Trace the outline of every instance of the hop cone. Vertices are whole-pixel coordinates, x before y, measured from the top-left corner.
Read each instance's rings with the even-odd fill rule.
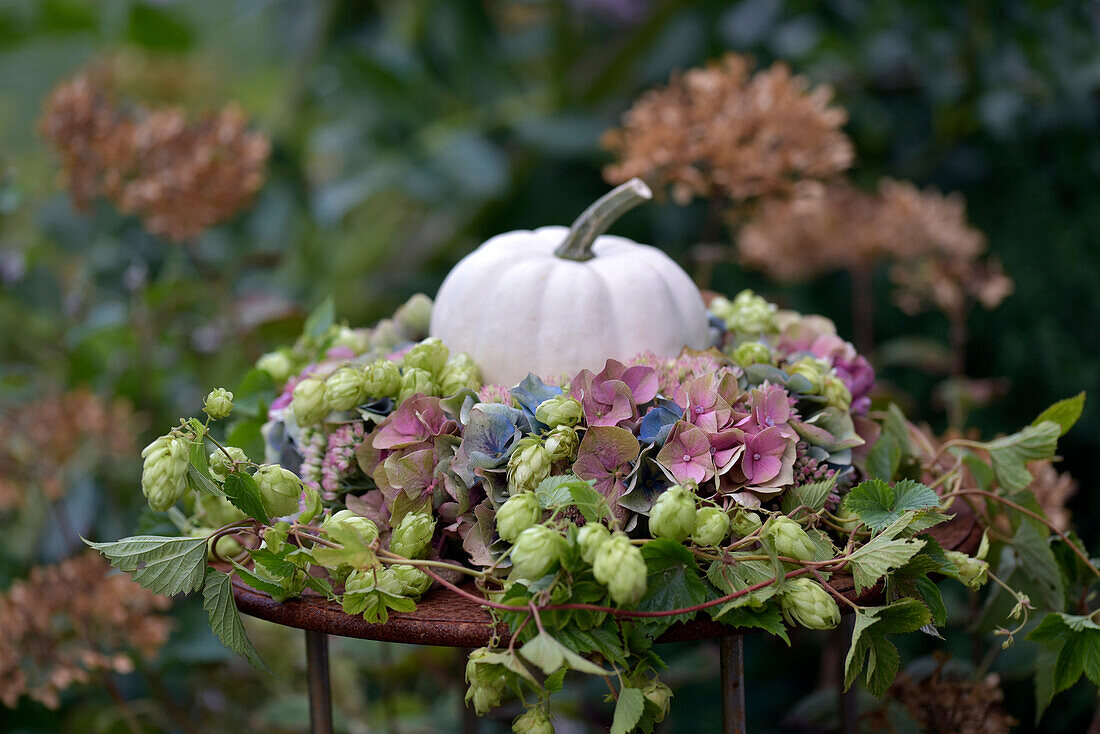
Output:
[[[299,382],[294,388],[292,395],[291,409],[299,426],[309,426],[320,422],[330,411],[326,398],[324,381],[315,377],[307,377]]]
[[[465,671],[465,677],[469,686],[465,698],[467,705],[473,700],[475,712],[479,715],[483,715],[500,704],[507,682],[506,670],[500,665],[483,660],[493,651],[483,647],[470,652]]]
[[[153,511],[166,511],[176,503],[185,493],[187,486],[186,474],[189,463],[189,454],[186,442],[178,437],[167,435],[156,439],[142,451],[143,465],[141,484],[143,493]]]
[[[598,523],[589,523],[580,528],[578,535],[578,542],[583,560],[590,565],[594,563],[599,549],[611,536],[607,527]]]
[[[725,511],[716,507],[705,507],[698,511],[696,518],[696,525],[691,539],[699,546],[716,546],[724,540],[729,531],[729,518]]]
[[[579,437],[575,429],[564,425],[552,429],[546,438],[545,447],[552,461],[565,460],[571,460],[576,457],[579,444]]]
[[[798,624],[810,629],[831,629],[840,622],[840,611],[835,601],[821,585],[809,579],[802,578],[788,580],[779,596],[780,606],[783,615],[789,624]]]
[[[348,410],[362,403],[366,395],[366,388],[364,376],[361,370],[350,367],[342,367],[327,378],[325,382],[325,388],[324,401],[330,409],[341,411]]]
[[[426,513],[409,513],[403,517],[400,523],[393,531],[390,542],[390,551],[405,558],[415,559],[422,557],[428,546],[434,533],[436,520]]]
[[[665,538],[681,542],[694,532],[697,520],[697,512],[694,495],[691,490],[681,485],[674,485],[659,496],[650,512],[649,529],[652,536],[656,538]]]
[[[348,525],[356,529],[367,545],[379,537],[378,528],[372,520],[356,514],[350,510],[345,509],[332,514],[323,522],[321,528],[322,532],[326,532],[339,525]]]
[[[257,469],[254,478],[258,486],[265,510],[272,516],[279,517],[293,513],[298,509],[300,496],[303,486],[299,477],[292,472],[276,464],[263,464]]]
[[[512,730],[513,734],[554,734],[554,728],[547,713],[541,704],[537,704],[533,707],[528,709],[513,721]]]
[[[536,497],[533,492],[524,492],[511,497],[501,506],[496,515],[497,531],[501,538],[509,542],[514,542],[521,532],[538,523],[542,516],[542,510]]]
[[[524,530],[518,535],[512,549],[511,558],[514,569],[523,578],[534,580],[543,577],[558,559],[562,549],[563,538],[556,530],[543,525],[535,525]]]
[[[217,420],[222,419],[230,415],[233,407],[233,393],[228,391],[223,388],[217,388],[209,393],[204,400],[204,410],[212,419]]]
[[[482,385],[480,370],[469,356],[463,353],[458,353],[448,359],[439,378],[440,393],[445,396],[452,396],[465,389],[478,390]]]
[[[431,374],[422,368],[406,368],[403,372],[397,398],[399,404],[415,394],[434,395],[438,392],[438,388]]]
[[[564,395],[557,395],[544,401],[537,406],[535,413],[536,419],[551,428],[562,426],[571,427],[576,425],[583,416],[583,405],[575,398]]]
[[[542,480],[549,476],[551,469],[551,457],[544,444],[537,437],[529,437],[521,440],[509,459],[507,473],[509,490],[514,494],[525,490],[534,490]]]
[[[449,350],[440,339],[433,337],[424,340],[412,347],[403,357],[402,366],[406,369],[420,369],[425,371],[434,379],[439,378],[449,357]]]
[[[248,463],[248,458],[243,449],[229,445],[224,452],[220,447],[209,454],[207,461],[210,474],[219,481],[224,482],[227,476],[235,470],[235,465],[239,463]]]
[[[629,537],[621,532],[617,532],[598,548],[593,565],[593,572],[596,579],[607,587],[612,598],[619,605],[636,603],[645,594],[647,583],[647,570],[644,559],[639,549],[631,544]]]
[[[395,397],[401,386],[402,379],[399,367],[394,362],[384,359],[379,359],[367,366],[364,371],[364,387],[366,395],[375,398]]]
[[[813,560],[816,553],[816,547],[810,538],[798,523],[785,516],[778,516],[772,519],[769,531],[779,555],[801,560]]]

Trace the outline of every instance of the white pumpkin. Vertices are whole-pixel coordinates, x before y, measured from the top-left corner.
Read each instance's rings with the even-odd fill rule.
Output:
[[[658,249],[620,237],[601,234],[626,211],[653,196],[646,184],[635,178],[596,201],[570,228],[551,226],[531,231],[515,231],[495,236],[459,262],[444,281],[435,300],[429,334],[439,338],[453,350],[468,353],[480,367],[486,384],[515,385],[531,372],[544,377],[576,372],[583,368],[600,370],[608,358],[624,360],[646,351],[669,357],[678,355],[685,346],[701,350],[708,345],[709,331],[705,306],[694,282],[672,259]]]

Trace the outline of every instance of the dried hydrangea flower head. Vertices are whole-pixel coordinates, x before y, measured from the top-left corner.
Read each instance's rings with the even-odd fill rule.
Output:
[[[971,262],[982,254],[986,248],[985,237],[967,222],[965,202],[959,194],[944,195],[932,189],[920,190],[911,183],[882,179],[877,193],[866,193],[846,182],[820,183],[806,182],[797,186],[789,197],[768,199],[760,204],[751,220],[740,230],[739,243],[742,261],[747,265],[763,270],[778,280],[796,280],[810,278],[830,271],[868,266],[885,259],[906,261],[927,257]]]
[[[182,109],[175,107],[123,110],[113,97],[104,75],[83,74],[58,86],[47,100],[39,131],[53,144],[61,156],[65,180],[78,207],[87,207],[98,195],[111,199],[122,212],[137,215],[150,232],[177,241],[192,239],[208,227],[223,222],[247,206],[264,181],[270,143],[264,135],[248,129],[248,119],[234,104],[195,122],[189,122]]]
[[[741,200],[789,191],[794,182],[804,179],[829,179],[849,168],[854,160],[853,146],[841,129],[848,117],[844,109],[830,105],[833,90],[824,85],[812,86],[804,76],[793,75],[785,65],[779,63],[752,75],[752,61],[746,57],[728,53],[721,61],[674,76],[668,86],[648,91],[624,114],[622,127],[607,132],[602,143],[617,156],[617,162],[605,169],[605,179],[616,184],[637,176],[660,188],[669,189],[674,200],[682,204],[695,197]]]
[[[139,587],[126,576],[113,573],[100,554],[90,551],[56,565],[33,568],[26,580],[16,580],[0,597],[0,701],[12,708],[24,694],[50,708],[59,707],[59,693],[75,683],[88,682],[97,671],[128,673],[134,669],[135,654],[150,660],[166,642],[172,621],[164,614],[171,601]]]
[[[131,408],[122,401],[108,403],[84,388],[42,398],[21,405],[7,408],[0,418],[0,510],[23,507],[29,499],[39,497],[52,502],[64,496],[74,473],[89,473],[112,466],[119,457],[127,457],[134,452],[136,429]]]

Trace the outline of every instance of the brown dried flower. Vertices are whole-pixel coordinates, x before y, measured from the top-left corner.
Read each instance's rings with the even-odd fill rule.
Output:
[[[37,400],[8,410],[0,418],[0,510],[23,506],[29,497],[40,495],[51,501],[63,496],[73,473],[91,471],[112,459],[130,456],[135,449],[136,428],[131,408],[124,402],[107,403],[86,389],[77,390]]]
[[[876,194],[865,193],[845,181],[828,184],[807,183],[797,186],[790,197],[769,199],[761,203],[753,217],[740,231],[739,245],[743,262],[782,280],[803,279],[834,270],[867,266],[884,259],[909,261],[928,256],[953,262],[972,262],[985,248],[984,236],[967,224],[964,200],[958,194],[943,195],[933,190],[920,191],[910,183],[883,179]]]
[[[191,124],[180,107],[123,111],[112,97],[109,83],[101,75],[83,74],[58,86],[47,100],[39,129],[61,154],[65,180],[77,205],[84,208],[99,195],[112,199],[122,212],[137,215],[150,232],[178,242],[196,237],[202,230],[226,220],[248,205],[264,181],[264,170],[271,146],[265,135],[248,130],[248,120],[234,104]]]
[[[1066,505],[1078,490],[1078,483],[1069,473],[1059,472],[1050,461],[1029,462],[1028,468],[1034,478],[1029,488],[1034,494],[1046,517],[1055,527],[1064,532],[1070,528],[1071,514]]]
[[[917,681],[905,673],[899,675],[891,690],[891,696],[902,704],[925,733],[932,734],[1006,734],[1018,722],[1004,712],[1002,705],[1004,694],[1000,687],[999,675],[991,674],[979,682],[950,675],[940,668],[923,680]]]
[[[135,654],[149,659],[165,644],[172,623],[164,613],[171,601],[141,588],[124,575],[114,575],[99,554],[90,551],[56,565],[33,568],[26,580],[17,580],[0,598],[0,701],[12,708],[24,694],[52,709],[59,705],[58,693],[73,684],[87,682],[98,670],[125,673],[133,671]]]
[[[841,129],[848,117],[843,109],[830,106],[832,91],[826,86],[812,87],[805,77],[792,75],[783,63],[750,75],[753,63],[745,57],[730,53],[719,62],[672,77],[668,86],[646,92],[623,117],[623,127],[606,132],[603,143],[619,160],[605,169],[605,179],[616,184],[633,177],[641,177],[658,187],[670,189],[673,199],[682,204],[694,197],[744,199],[788,192],[798,180],[834,177],[851,166],[855,155],[851,142]]]

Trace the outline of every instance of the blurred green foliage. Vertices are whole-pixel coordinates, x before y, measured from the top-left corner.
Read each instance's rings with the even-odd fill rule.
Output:
[[[859,153],[856,179],[867,184],[886,174],[966,194],[972,218],[1016,282],[1017,292],[998,311],[974,313],[969,374],[1012,379],[1010,395],[972,416],[986,434],[1024,424],[1045,405],[1083,389],[1100,397],[1100,135],[1100,6],[1095,2],[908,3],[901,0],[744,0],[737,2],[634,0],[412,0],[366,3],[349,0],[196,0],[188,2],[6,0],[0,14],[0,407],[77,385],[130,400],[140,411],[146,440],[197,407],[210,386],[232,384],[261,352],[294,338],[307,308],[332,294],[339,314],[355,325],[376,320],[417,289],[432,293],[455,260],[495,232],[568,222],[604,189],[599,138],[640,91],[729,50],[752,53],[764,64],[779,59],[836,89]],[[251,211],[183,246],[158,240],[105,203],[79,213],[56,185],[57,162],[34,127],[50,88],[91,62],[110,63],[125,93],[150,104],[177,103],[196,113],[236,100],[274,142],[269,178]],[[177,721],[150,713],[150,728],[226,730],[248,723],[272,732],[302,730],[306,716],[296,638],[285,630],[257,629],[262,650],[285,676],[276,682],[243,670],[210,636],[200,612],[181,604],[172,641],[151,669],[120,681],[138,713],[158,706],[153,680],[185,715]],[[366,722],[392,721],[390,731],[439,731],[455,725],[461,665],[452,653],[347,642],[336,649],[337,702],[345,731],[368,731]],[[815,643],[807,638],[782,655],[762,641],[750,643],[750,729],[773,732],[791,703],[814,688]],[[101,538],[122,536],[140,509],[136,455],[126,481],[91,477],[66,500],[79,532]],[[691,647],[671,656],[678,695],[667,731],[713,729],[719,712],[713,650]],[[123,731],[106,694],[76,688],[56,715],[28,703],[0,714],[1,729],[15,731]],[[730,293],[748,285],[798,309],[831,315],[848,331],[847,283],[841,274],[800,286],[780,286],[726,264],[715,271],[714,287]],[[619,231],[658,244],[685,262],[702,229],[701,209],[664,203],[627,217]],[[19,553],[0,552],[0,588],[30,565],[74,550],[76,541],[43,520]],[[1090,458],[1100,451],[1100,416],[1090,409],[1065,441],[1065,466],[1089,489],[1100,477]],[[946,327],[935,314],[911,319],[890,306],[885,273],[877,274],[878,338],[917,334],[942,337]],[[1083,730],[1095,702],[1079,689],[1046,722],[1046,731]],[[910,392],[917,417],[942,422],[929,400],[932,377],[891,369],[887,376]],[[1083,532],[1096,548],[1100,506],[1084,491],[1072,505]],[[1030,683],[1008,679],[1009,708],[1030,730]],[[27,525],[26,514],[0,517],[5,532]],[[961,631],[951,645],[967,655]]]

